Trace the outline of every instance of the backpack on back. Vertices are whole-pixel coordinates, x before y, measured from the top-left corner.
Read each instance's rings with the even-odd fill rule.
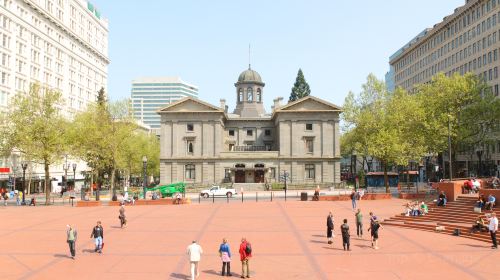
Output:
[[[246,244],[245,251],[246,254],[249,255],[252,253],[252,249],[251,244],[247,242]]]

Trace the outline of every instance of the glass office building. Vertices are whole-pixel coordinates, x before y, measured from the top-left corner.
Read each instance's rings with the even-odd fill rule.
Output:
[[[135,119],[151,127],[151,129],[157,131],[160,127],[160,115],[156,113],[157,110],[171,103],[186,97],[191,97],[198,98],[198,88],[195,86],[181,80],[180,77],[144,77],[132,81],[131,100]]]

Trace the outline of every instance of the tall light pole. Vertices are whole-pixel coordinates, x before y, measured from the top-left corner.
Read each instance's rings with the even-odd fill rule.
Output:
[[[74,175],[73,180],[73,191],[77,190],[76,189],[76,171],[77,165],[78,164],[74,163],[73,162],[72,167]]]
[[[67,155],[66,157],[64,165],[63,163],[63,168],[65,172],[63,183],[63,185],[64,189],[61,193],[61,197],[62,195],[64,190],[66,191],[67,191],[67,172],[70,167],[70,166],[67,162]]]
[[[451,137],[451,128],[450,115],[448,115],[448,148],[449,166],[449,175],[450,181],[451,181],[453,177],[452,166],[452,156]],[[443,176],[444,178],[444,173]],[[444,162],[444,159],[443,160]]]
[[[22,161],[21,164],[21,166],[23,170],[23,190],[22,205],[26,205],[25,199],[26,193],[26,189],[25,176],[26,170],[28,166],[28,163],[26,161]]]
[[[142,157],[143,165],[143,193],[144,199],[146,199],[146,195],[147,181],[147,157],[145,156]]]

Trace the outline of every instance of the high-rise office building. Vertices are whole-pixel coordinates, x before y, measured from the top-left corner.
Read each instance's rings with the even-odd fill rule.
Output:
[[[416,85],[430,82],[433,76],[440,72],[448,76],[456,73],[463,74],[471,72],[483,78],[491,88],[495,95],[499,97],[500,37],[500,0],[466,0],[464,5],[455,9],[452,15],[444,17],[442,22],[436,24],[406,45],[390,58],[390,64],[394,69],[394,81],[396,87],[401,87],[410,91],[414,89]],[[482,147],[475,147],[469,152],[464,152],[458,156],[458,172],[472,169],[481,170],[483,174],[494,174],[499,172],[500,160],[500,138],[495,144]]]
[[[179,77],[144,77],[132,81],[131,97],[132,107],[135,119],[149,126],[155,131],[160,128],[160,116],[155,112],[169,104],[185,97],[189,97],[198,98],[198,88],[181,80]]]
[[[8,108],[10,99],[17,93],[28,92],[32,83],[36,83],[60,91],[65,103],[61,113],[70,119],[76,112],[86,109],[87,104],[96,101],[97,93],[100,88],[107,88],[108,48],[108,22],[93,4],[84,0],[0,0],[0,111]],[[0,173],[0,184],[4,184],[7,176],[15,177],[19,176],[20,165],[23,155],[15,152],[9,158],[0,158],[0,165],[11,172]],[[43,178],[43,171],[34,165],[32,188]],[[52,165],[51,175],[60,178],[62,166]],[[80,163],[77,169],[77,175],[87,167]]]
[[[28,92],[31,83],[38,83],[61,91],[66,104],[63,114],[70,116],[76,112],[85,108],[87,103],[96,101],[97,91],[102,87],[106,88],[107,84],[108,48],[108,22],[92,4],[83,0],[1,0],[0,5],[0,106],[5,108],[9,103],[9,99],[18,92]]]

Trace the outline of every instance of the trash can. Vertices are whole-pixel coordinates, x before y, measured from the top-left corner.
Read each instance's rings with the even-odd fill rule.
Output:
[[[307,201],[308,200],[308,196],[307,192],[301,192],[301,201]]]

